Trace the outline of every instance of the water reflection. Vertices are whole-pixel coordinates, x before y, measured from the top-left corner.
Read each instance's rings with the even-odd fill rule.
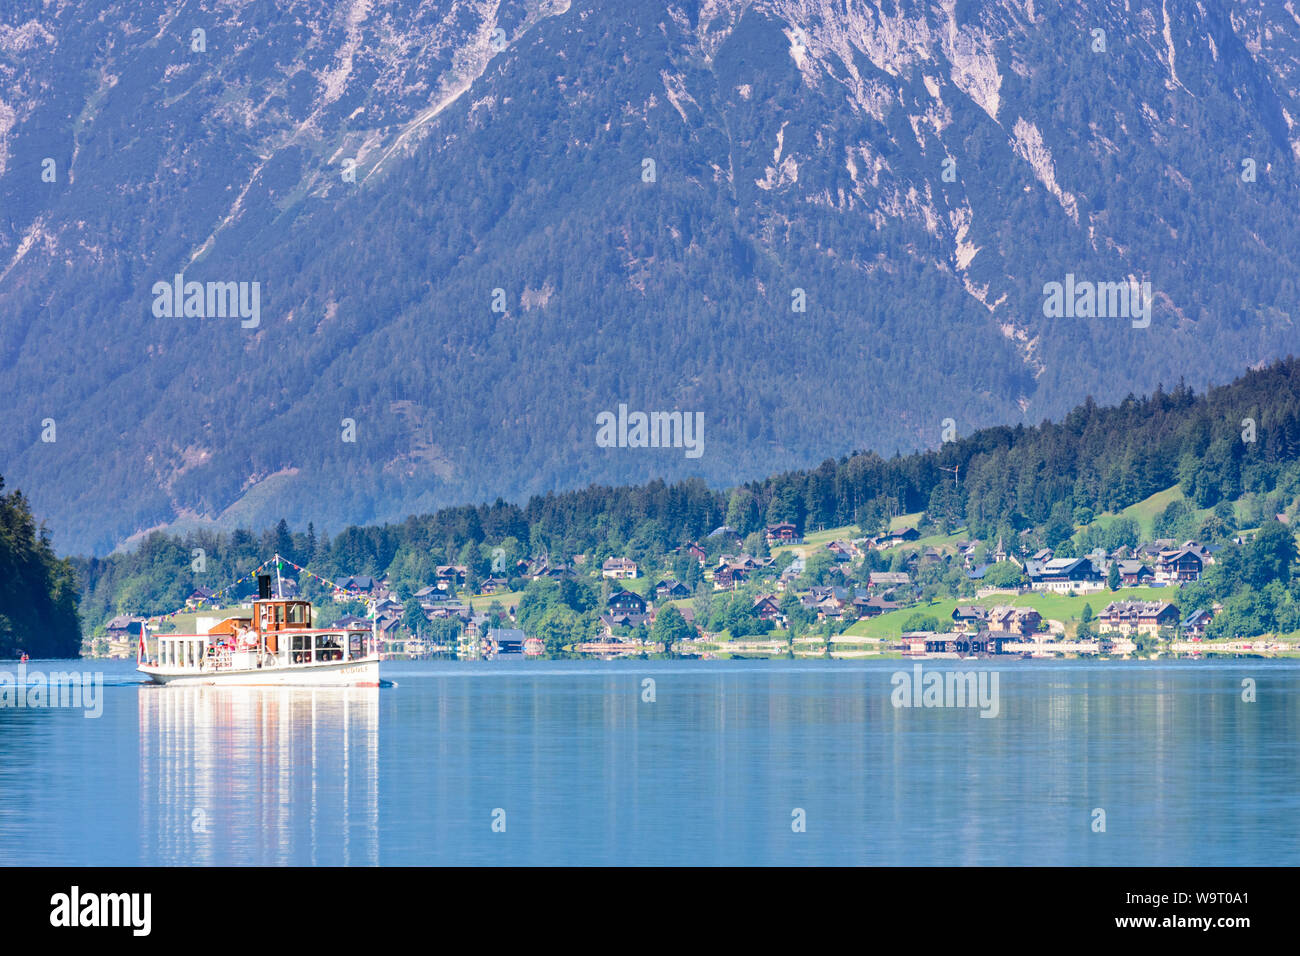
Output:
[[[373,688],[144,687],[138,693],[141,858],[158,864],[280,864],[361,865],[378,863],[379,689]]]

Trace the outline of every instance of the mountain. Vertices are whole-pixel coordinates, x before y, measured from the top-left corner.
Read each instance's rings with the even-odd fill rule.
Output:
[[[60,551],[103,553],[152,528],[382,521],[452,503],[608,482],[699,476],[716,487],[860,448],[917,450],[990,424],[1040,422],[1091,396],[1106,402],[1182,380],[1199,387],[1300,348],[1293,320],[1300,241],[1289,219],[1300,189],[1300,23],[1281,6],[1258,2],[974,2],[757,0],[692,3],[270,2],[95,4],[10,4],[0,25],[0,349],[0,465],[57,531]],[[703,451],[598,445],[598,415],[629,409],[703,414]],[[1124,290],[1149,282],[1150,318],[1053,315],[1046,288]],[[167,316],[176,274],[193,283],[242,283],[247,317]]]

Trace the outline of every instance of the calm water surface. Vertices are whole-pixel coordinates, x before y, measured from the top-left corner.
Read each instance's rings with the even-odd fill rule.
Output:
[[[105,679],[103,715],[92,720],[73,710],[0,710],[0,864],[1300,864],[1295,821],[1300,810],[1300,662],[941,662],[948,667],[998,670],[1001,713],[989,720],[972,709],[894,709],[890,675],[913,665],[899,662],[518,662],[384,663],[383,676],[397,686],[366,690],[151,687],[136,684],[133,662],[31,662],[31,668],[102,670]],[[1241,700],[1245,678],[1256,681],[1257,702]],[[1105,810],[1106,832],[1093,832],[1093,808]],[[792,832],[794,809],[806,815],[806,832]],[[654,678],[654,702],[643,701],[644,678]]]

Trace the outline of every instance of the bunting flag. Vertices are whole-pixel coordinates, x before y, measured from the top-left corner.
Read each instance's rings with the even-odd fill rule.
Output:
[[[160,623],[192,610],[201,610],[210,606],[215,608],[220,603],[215,600],[227,592],[250,580],[254,580],[260,572],[274,564],[277,572],[283,570],[286,565],[314,579],[332,590],[344,590],[340,585],[287,559],[281,557],[277,554],[274,558],[269,559],[246,574],[212,594],[210,598],[200,600],[192,608],[187,604],[169,613],[147,617],[150,624]],[[368,606],[373,605],[376,599],[370,595],[357,595],[356,599]]]

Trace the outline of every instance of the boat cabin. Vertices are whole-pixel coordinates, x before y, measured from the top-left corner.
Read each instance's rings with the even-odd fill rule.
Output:
[[[279,653],[279,632],[298,630],[310,630],[312,626],[312,607],[310,602],[304,600],[270,599],[264,600],[260,599],[254,602],[254,616],[255,632],[260,642],[264,638],[267,650],[275,654]]]

